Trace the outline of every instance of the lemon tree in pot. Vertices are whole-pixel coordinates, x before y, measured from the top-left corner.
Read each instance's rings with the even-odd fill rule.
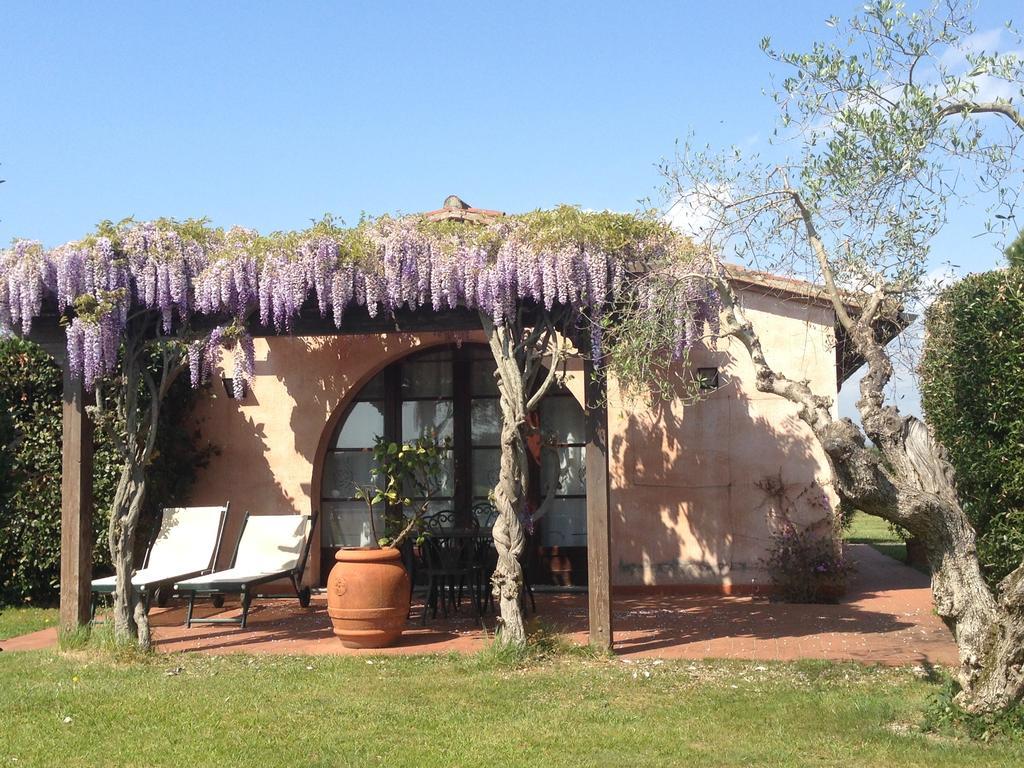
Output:
[[[432,499],[440,490],[443,480],[443,459],[448,445],[428,434],[405,444],[378,438],[374,447],[375,465],[368,484],[357,486],[356,496],[365,501],[376,546],[345,548],[338,551],[327,585],[328,609],[335,635],[348,647],[375,648],[393,644],[401,635],[410,608],[411,580],[402,562],[401,548],[405,542],[422,534],[423,522]],[[379,507],[382,511],[379,535],[375,510]]]

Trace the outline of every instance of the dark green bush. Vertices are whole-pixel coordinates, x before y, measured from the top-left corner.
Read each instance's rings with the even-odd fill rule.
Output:
[[[957,487],[965,510],[978,534],[978,552],[986,578],[994,585],[1024,560],[1024,265],[971,276],[948,288],[926,313],[927,338],[920,371],[923,410],[937,438],[946,447],[957,476]]]
[[[27,602],[46,604],[56,602],[59,580],[60,538],[61,417],[62,376],[52,359],[38,346],[17,338],[0,338],[0,553],[0,605]],[[197,469],[205,463],[211,448],[201,446],[201,435],[180,428],[194,395],[185,377],[181,377],[169,394],[162,412],[156,457],[150,469],[150,489],[140,535],[143,544],[152,534],[158,508],[185,501]],[[120,460],[100,430],[94,436],[94,572],[111,573],[107,537],[107,521],[120,469]]]
[[[1005,254],[1008,262],[1011,267],[1024,267],[1024,233],[1021,233],[1010,246],[1006,249]]]

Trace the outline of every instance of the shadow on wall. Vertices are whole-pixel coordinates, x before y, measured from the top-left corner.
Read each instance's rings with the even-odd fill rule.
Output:
[[[257,374],[263,371],[280,379],[295,405],[292,409],[290,422],[294,449],[313,464],[322,435],[326,439],[343,415],[351,398],[383,368],[402,357],[437,345],[451,343],[455,340],[436,334],[396,334],[345,335],[316,337],[287,337],[287,344],[271,344],[265,362],[257,364]]]
[[[431,333],[425,334],[397,334],[353,336],[292,337],[287,345],[271,344],[265,363],[257,363],[257,375],[263,370],[269,375],[278,375],[294,404],[289,415],[293,449],[313,467],[312,480],[303,484],[303,490],[316,507],[319,503],[319,474],[329,440],[335,428],[344,416],[351,399],[376,375],[388,365],[409,355],[437,346],[447,345],[467,340],[466,334]]]
[[[616,585],[707,584],[765,584],[767,579],[760,564],[783,510],[758,484],[768,477],[781,478],[788,499],[797,501],[790,513],[796,523],[806,525],[823,518],[821,479],[828,478],[827,465],[809,429],[797,418],[795,408],[781,398],[765,394],[741,394],[735,382],[727,382],[695,403],[683,406],[682,400],[646,402],[623,395],[621,408],[611,425],[613,464],[613,565]],[[727,355],[714,353],[723,362]]]
[[[294,473],[290,471],[289,483],[295,490],[295,509],[305,513],[320,509],[322,472],[326,453],[335,428],[344,417],[352,400],[369,381],[387,366],[411,354],[431,348],[480,339],[471,332],[426,332],[281,338],[268,345],[267,359],[257,364],[257,375],[275,376],[283,387],[282,400],[289,403],[287,433],[275,436],[280,446],[287,442],[294,457]],[[319,557],[311,557],[308,580],[319,581]],[[319,551],[321,544],[321,526],[313,532],[312,552]]]
[[[270,344],[266,361],[262,363],[267,375],[278,376],[294,403],[289,420],[293,450],[314,465],[320,438],[326,424],[340,404],[356,393],[376,371],[366,371],[366,351],[362,344],[353,344],[353,337],[334,336],[330,337],[290,337],[285,344]],[[387,355],[388,345],[385,340],[380,346],[383,354]],[[307,483],[303,489],[311,495],[311,484]]]
[[[352,335],[302,338],[286,336],[257,339],[254,383],[240,403],[224,395],[219,370],[206,397],[196,404],[193,418],[202,420],[221,451],[197,480],[192,504],[232,504],[220,566],[229,560],[246,510],[255,515],[293,512],[307,514],[319,508],[319,478],[323,455],[335,424],[342,418],[351,397],[382,368],[410,352],[455,341],[450,334],[424,334]],[[318,578],[317,557],[312,557],[310,579]],[[315,531],[312,547],[319,548],[319,531]]]
[[[260,403],[248,387],[244,401],[237,402],[224,392],[219,377],[215,377],[206,396],[198,399],[192,413],[193,420],[202,422],[212,442],[218,446],[219,452],[197,478],[191,505],[221,505],[232,502],[230,511],[224,525],[223,537],[217,563],[218,568],[228,568],[246,511],[267,514],[292,509],[296,505],[281,483],[276,479],[268,458],[271,448],[265,424],[250,415]],[[259,498],[259,507],[254,509],[251,500]],[[246,492],[240,499],[239,490],[244,485]]]

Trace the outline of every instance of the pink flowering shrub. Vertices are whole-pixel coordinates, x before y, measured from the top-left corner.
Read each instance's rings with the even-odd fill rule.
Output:
[[[807,484],[794,494],[786,484],[780,470],[779,474],[766,476],[755,483],[771,503],[772,512],[770,518],[775,529],[771,536],[767,557],[761,561],[768,571],[776,597],[787,602],[806,603],[835,602],[845,591],[847,580],[854,570],[853,564],[846,558],[839,532],[842,522],[824,489],[816,482]],[[800,527],[794,520],[800,508],[820,515],[814,523]]]
[[[819,603],[836,602],[845,591],[848,579],[853,571],[852,563],[847,559],[841,543],[811,527],[801,529],[788,520],[772,536],[767,557],[763,560],[778,598],[787,602],[804,603]]]

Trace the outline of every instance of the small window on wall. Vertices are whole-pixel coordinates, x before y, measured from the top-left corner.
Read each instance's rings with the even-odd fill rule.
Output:
[[[697,369],[697,379],[700,390],[704,392],[708,392],[716,390],[722,385],[722,379],[718,367],[702,367]]]

